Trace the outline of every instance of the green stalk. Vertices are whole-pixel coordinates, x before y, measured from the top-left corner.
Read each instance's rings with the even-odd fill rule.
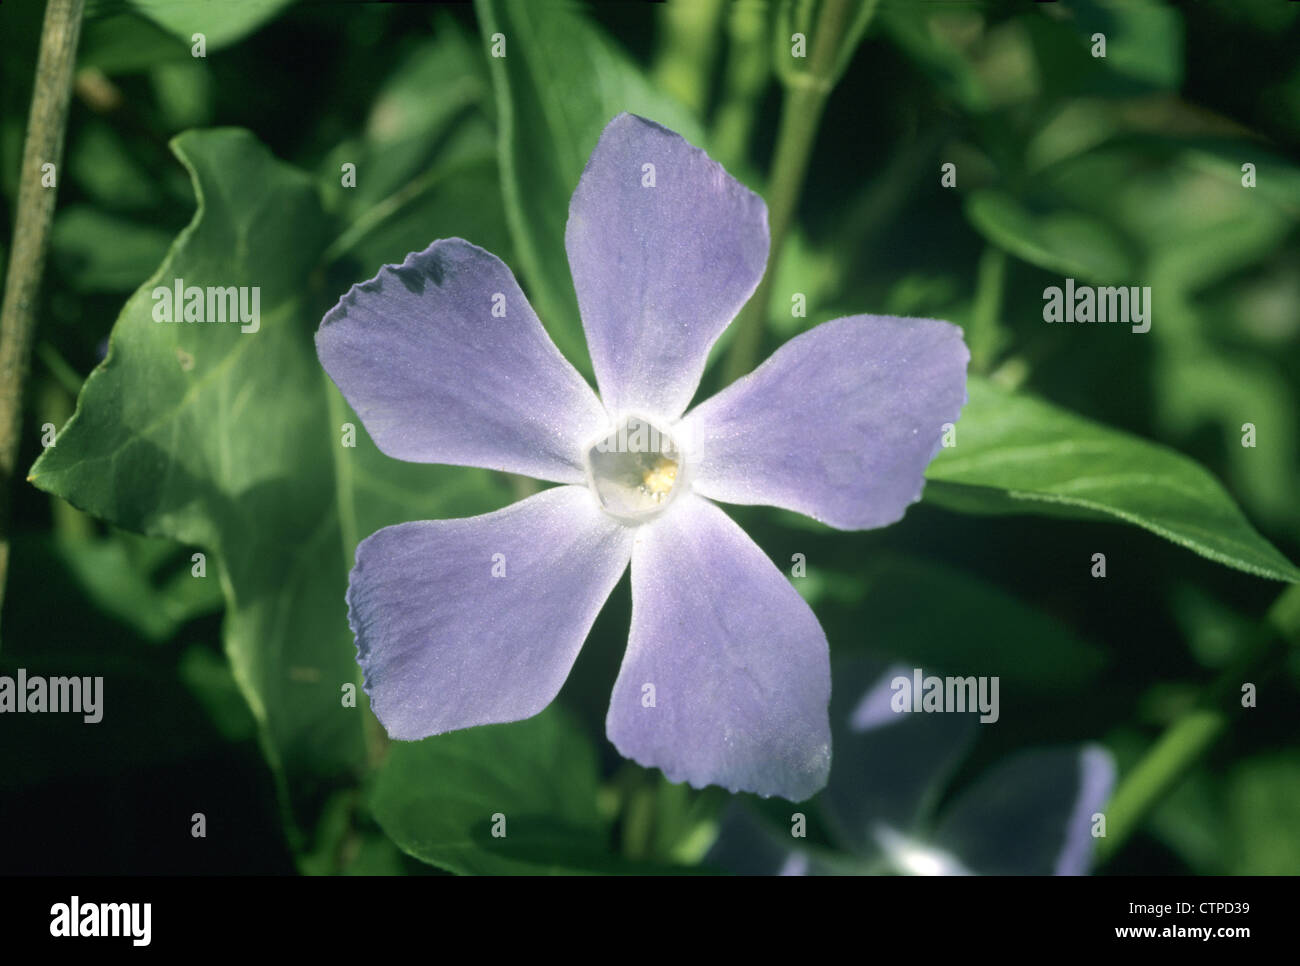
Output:
[[[1271,660],[1283,652],[1282,642],[1295,646],[1300,643],[1300,585],[1293,585],[1276,599],[1257,638],[1248,642],[1240,658],[1224,671],[1208,691],[1200,706],[1188,711],[1172,724],[1121,782],[1106,808],[1106,836],[1097,841],[1097,858],[1100,865],[1118,852],[1152,810],[1177,787],[1189,770],[1204,756],[1227,729],[1229,708],[1240,710],[1241,685],[1249,680],[1258,685],[1260,676],[1268,671]]]
[[[1005,341],[1005,335],[1000,322],[1007,261],[1006,253],[996,246],[988,245],[980,257],[974,303],[971,312],[967,341],[971,355],[971,368],[976,372],[987,374]]]
[[[43,185],[43,165],[52,163],[56,179],[63,177],[62,162],[65,129],[85,0],[50,0],[45,11],[18,189],[13,239],[0,317],[0,598],[2,602],[9,561],[10,504],[22,429],[22,403],[36,324],[37,298],[49,242],[57,189]]]
[[[856,3],[851,0],[823,0],[810,43],[808,68],[802,71],[778,70],[786,87],[767,195],[771,241],[768,269],[755,292],[734,323],[736,331],[724,364],[724,383],[729,383],[753,369],[761,348],[773,280],[805,180],[812,149],[828,95],[851,51],[845,51],[846,38],[855,43],[865,29],[864,7],[874,11],[875,3]],[[789,44],[789,35],[775,37],[777,44]]]
[[[698,117],[703,117],[708,107],[711,77],[717,49],[717,34],[724,11],[723,0],[671,0],[662,9],[660,23],[663,33],[652,74],[655,85],[667,91],[686,106]]]
[[[727,25],[728,52],[720,99],[714,118],[711,142],[713,156],[733,170],[748,166],[748,159],[755,119],[755,106],[769,80],[770,66],[768,23],[765,7],[758,3],[740,2],[731,7]]]
[[[1226,714],[1217,710],[1198,709],[1188,712],[1168,728],[1131,772],[1125,776],[1106,808],[1106,835],[1097,841],[1097,860],[1100,865],[1119,851],[1147,815],[1180,781],[1187,772],[1217,740],[1226,728]]]

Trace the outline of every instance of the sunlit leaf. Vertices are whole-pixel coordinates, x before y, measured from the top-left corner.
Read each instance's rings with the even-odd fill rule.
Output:
[[[1300,571],[1253,528],[1229,494],[1204,468],[1171,449],[1101,425],[1026,395],[1004,393],[980,378],[969,379],[969,401],[957,426],[957,446],[942,449],[928,470],[927,498],[958,509],[997,513],[1044,513],[1094,519],[1112,519],[1137,525],[1222,564],[1271,579],[1293,582],[1300,580]]]

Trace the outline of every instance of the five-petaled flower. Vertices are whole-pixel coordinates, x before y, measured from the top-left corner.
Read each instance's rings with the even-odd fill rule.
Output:
[[[831,320],[792,339],[749,375],[687,412],[713,343],[756,289],[770,248],[765,204],[696,147],[656,123],[623,113],[605,127],[571,200],[565,243],[600,397],[555,348],[506,265],[463,239],[441,240],[350,290],[325,317],[316,336],[318,356],[383,453],[398,459],[493,468],[560,484],[495,512],[473,518],[405,523],[380,530],[359,544],[348,593],[349,617],[373,710],[394,739],[415,739],[472,726],[524,719],[545,709],[561,688],[601,607],[630,562],[633,606],[629,641],[607,713],[607,735],[621,753],[676,780],[804,800],[826,784],[830,763],[828,643],[813,612],[782,573],[714,501],[790,508],[847,531],[889,525],[920,497],[926,467],[965,401],[967,351],[958,328],[946,322],[862,315]]]

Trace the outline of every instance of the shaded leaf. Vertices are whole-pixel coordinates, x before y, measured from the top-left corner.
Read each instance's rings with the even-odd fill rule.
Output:
[[[460,874],[531,874],[599,871],[605,863],[606,835],[596,808],[597,776],[594,748],[555,706],[532,718],[511,724],[478,727],[410,742],[394,742],[376,780],[371,806],[380,825],[402,849],[420,860]]]
[[[189,44],[194,33],[204,33],[209,50],[234,43],[283,12],[295,0],[128,0],[130,7]]]
[[[966,213],[973,225],[990,241],[1023,260],[1046,270],[1082,279],[1101,282],[1122,281],[1133,275],[1134,261],[1126,250],[1125,240],[1100,220],[1086,213],[1059,208],[1041,211],[1034,210],[1007,194],[990,189],[976,192],[967,199]]]
[[[53,259],[60,273],[67,278],[74,290],[88,292],[133,290],[152,274],[165,254],[173,237],[172,233],[85,205],[73,205],[60,211],[54,223],[51,242]]]

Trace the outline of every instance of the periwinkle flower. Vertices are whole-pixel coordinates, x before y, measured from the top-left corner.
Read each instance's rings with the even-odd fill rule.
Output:
[[[791,340],[756,370],[686,414],[712,345],[755,290],[770,246],[765,204],[698,148],[654,122],[622,113],[605,127],[571,200],[565,243],[600,396],[558,352],[505,264],[460,238],[441,240],[350,290],[325,317],[315,339],[320,360],[383,452],[398,459],[486,467],[561,484],[495,512],[467,519],[412,522],[382,529],[359,544],[348,593],[349,617],[373,710],[394,739],[414,739],[472,726],[525,719],[545,709],[561,688],[603,603],[630,562],[633,604],[629,642],[610,702],[606,733],[620,753],[679,781],[804,800],[826,784],[830,761],[828,644],[816,617],[783,574],[715,502],[766,504],[802,512],[842,530],[894,523],[920,495],[925,468],[964,402],[967,351],[956,326],[931,320],[856,315],[825,323]]]
[[[719,835],[705,861],[719,868],[740,873],[798,875],[888,873],[915,875],[1085,875],[1090,871],[1096,844],[1097,821],[1113,791],[1116,769],[1112,755],[1101,746],[1089,744],[1023,749],[995,763],[954,795],[949,790],[981,727],[973,713],[913,714],[892,709],[894,679],[912,674],[910,668],[862,658],[835,662],[836,690],[830,713],[838,762],[828,786],[815,803],[832,850],[812,846],[738,802],[723,815]]]

